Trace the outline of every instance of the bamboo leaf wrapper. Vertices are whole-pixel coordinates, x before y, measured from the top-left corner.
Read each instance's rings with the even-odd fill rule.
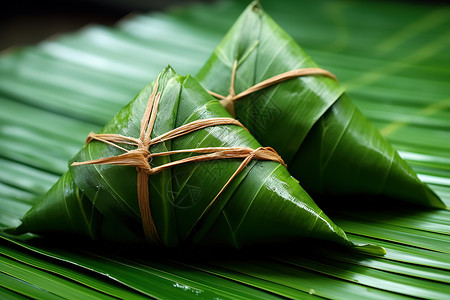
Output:
[[[208,205],[240,165],[243,160],[234,158],[190,163],[175,166],[148,177],[149,201],[155,225],[163,246],[172,247],[188,244],[211,244],[238,247],[255,243],[291,240],[310,237],[332,241],[345,245],[351,245],[344,232],[323,213],[282,164],[272,161],[253,159],[230,183],[208,211]],[[16,234],[31,232],[39,234],[69,233],[86,235],[95,240],[127,243],[132,242],[145,242],[139,206],[137,199],[137,176],[136,167],[94,164],[71,167],[49,191],[23,218],[23,224],[14,230]],[[208,94],[191,76],[182,77],[167,67],[158,78],[158,91],[162,93],[151,137],[156,137],[173,129],[197,120],[230,116],[218,101]],[[177,150],[211,147],[249,147],[255,150],[261,146],[243,127],[232,125],[210,126],[152,146],[148,150],[153,153]],[[154,82],[146,87],[102,129],[101,134],[119,134],[129,137],[139,137],[142,118],[149,98],[155,86]],[[79,162],[121,155],[124,151],[102,142],[92,141],[84,146],[72,161]],[[169,156],[154,156],[150,162],[152,168],[194,155],[190,153],[181,153]],[[131,150],[132,146],[123,144],[124,149]]]
[[[341,205],[349,200],[362,204],[367,199],[386,200],[395,199],[401,202],[436,208],[445,208],[444,204],[431,189],[420,181],[415,173],[356,107],[345,93],[343,87],[329,76],[317,75],[308,75],[278,83],[233,102],[236,118],[246,126],[257,140],[264,145],[273,147],[283,158],[293,176],[297,178],[308,193],[321,204]],[[313,60],[298,46],[296,42],[273,21],[262,9],[258,3],[254,2],[246,9],[223,39],[207,62],[196,77],[207,90],[223,96],[229,95],[230,83],[235,62],[237,71],[234,78],[234,87],[237,93],[244,91],[267,79],[291,70],[317,67]]]

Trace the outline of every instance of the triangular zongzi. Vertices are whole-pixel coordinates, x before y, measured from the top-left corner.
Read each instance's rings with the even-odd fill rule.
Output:
[[[351,245],[344,232],[325,215],[289,173],[276,153],[268,148],[262,148],[249,132],[228,114],[221,104],[206,92],[195,79],[178,75],[168,67],[159,76],[157,80],[146,87],[103,128],[100,134],[90,134],[87,143],[73,159],[73,164],[53,187],[23,218],[23,223],[15,230],[16,234],[31,232],[40,234],[61,233],[76,233],[89,236],[94,239],[121,242],[141,242],[148,241],[170,247],[185,244],[224,244],[235,247],[255,243],[290,240],[309,237],[333,241],[345,245]],[[191,125],[203,123],[207,120],[220,123],[193,129]],[[206,157],[201,161],[176,164],[183,160],[195,160],[198,156]],[[367,250],[383,254],[383,249],[369,246]],[[237,149],[245,153],[240,156],[234,151],[222,149]],[[146,194],[139,192],[143,186],[147,188]],[[210,157],[218,154],[222,155],[219,160]],[[148,224],[153,225],[154,233],[149,229]],[[144,210],[145,205],[149,205],[149,211]],[[245,154],[247,149],[251,150],[249,155]]]
[[[439,208],[445,208],[444,204],[431,189],[420,181],[415,173],[378,131],[360,112],[345,93],[343,87],[338,84],[332,74],[319,68],[288,34],[281,29],[262,9],[258,2],[254,2],[246,9],[223,39],[207,62],[196,77],[204,87],[217,97],[222,99],[223,105],[243,123],[257,140],[264,145],[272,147],[283,157],[292,175],[297,178],[305,189],[315,199],[320,199],[320,204],[343,204],[342,200],[352,200],[362,204],[365,195],[378,200],[391,198],[417,205]]]

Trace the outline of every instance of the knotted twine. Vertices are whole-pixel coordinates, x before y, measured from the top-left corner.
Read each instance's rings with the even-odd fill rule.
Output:
[[[146,107],[141,123],[139,139],[118,134],[96,134],[91,132],[86,139],[86,144],[95,140],[108,144],[125,152],[120,155],[81,162],[73,162],[72,166],[93,164],[97,165],[101,164],[131,166],[135,167],[137,172],[137,195],[144,233],[148,242],[154,244],[162,244],[152,216],[150,205],[148,180],[150,175],[156,174],[168,168],[185,163],[207,161],[221,159],[235,159],[240,158],[244,159],[237,169],[206,208],[200,218],[206,213],[216,200],[231,182],[249,163],[253,159],[274,161],[286,165],[282,159],[272,147],[262,147],[255,149],[247,147],[216,147],[176,150],[156,153],[152,153],[148,150],[153,145],[167,141],[207,127],[223,125],[236,125],[245,128],[239,121],[231,118],[214,118],[197,120],[174,129],[152,139],[151,135],[156,118],[161,92],[156,93],[158,89],[158,80],[155,85]],[[153,157],[173,155],[181,153],[197,153],[202,154],[170,162],[153,168],[149,162]],[[127,150],[118,144],[132,145],[138,148],[132,150]]]
[[[271,86],[284,81],[295,78],[304,76],[319,75],[325,76],[337,81],[335,75],[328,71],[320,68],[305,68],[293,70],[283,73],[277,75],[258,83],[251,87],[236,95],[234,86],[237,66],[237,60],[235,60],[233,65],[231,77],[231,82],[228,96],[224,96],[216,93],[212,91],[208,91],[211,95],[219,99],[224,108],[226,108],[230,114],[234,117],[236,117],[235,114],[234,102],[240,99],[253,93]]]

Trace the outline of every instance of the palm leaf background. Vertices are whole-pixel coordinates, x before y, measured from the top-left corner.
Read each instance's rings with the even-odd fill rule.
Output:
[[[0,298],[66,298],[73,299],[124,298],[233,299],[264,298],[387,298],[392,299],[410,297],[445,299],[450,293],[450,211],[417,211],[407,207],[397,208],[375,207],[370,211],[334,211],[332,216],[354,241],[374,243],[385,247],[388,253],[384,258],[370,257],[317,245],[281,245],[226,255],[217,250],[196,255],[174,252],[169,255],[143,248],[130,251],[116,245],[105,245],[101,248],[84,240],[72,239],[70,243],[60,237],[50,240],[31,240],[29,235],[16,240],[2,232],[0,240]],[[213,5],[199,5],[160,13],[132,16],[114,27],[90,26],[78,32],[43,42],[36,46],[11,51],[0,56],[0,229],[15,226],[34,201],[46,191],[67,168],[67,161],[83,144],[88,132],[97,130],[169,63],[181,74],[196,73],[247,3],[238,1],[223,1]],[[350,1],[266,1],[261,2],[265,9],[313,58],[320,66],[335,73],[356,104],[393,144],[424,181],[450,206],[450,7],[416,2]]]

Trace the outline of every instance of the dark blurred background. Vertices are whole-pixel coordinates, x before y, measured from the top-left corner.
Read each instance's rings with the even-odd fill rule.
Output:
[[[9,1],[1,0],[0,5],[0,51],[15,46],[21,46],[35,43],[53,35],[62,33],[72,31],[91,23],[95,23],[107,25],[111,25],[131,12],[163,11],[169,8],[183,5],[189,5],[199,2],[214,2],[210,0],[112,0],[68,0],[64,1],[46,0],[15,0]]]
[[[53,35],[62,33],[72,31],[91,23],[95,23],[107,25],[111,25],[131,12],[138,12],[163,11],[173,7],[189,5],[200,2],[214,2],[219,0],[68,0],[64,1],[48,0],[0,0],[0,51],[15,46],[20,46],[33,44]],[[406,2],[425,2],[429,4],[448,4],[449,0],[398,0]],[[371,0],[374,1],[391,1],[389,0]],[[368,1],[366,0],[356,0],[359,1]]]

